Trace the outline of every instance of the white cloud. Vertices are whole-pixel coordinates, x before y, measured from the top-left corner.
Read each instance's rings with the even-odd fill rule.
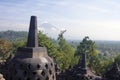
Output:
[[[65,19],[67,20],[63,19],[64,20],[60,19],[62,20],[57,20],[59,21],[55,20],[53,22],[57,23],[54,25],[59,26],[59,24],[63,24],[60,26],[64,25],[64,26],[67,30],[67,32],[65,34],[66,37],[70,39],[72,38],[73,39],[81,39],[86,36],[90,36],[90,38],[99,40],[97,39],[105,40],[103,39],[110,40],[120,40],[120,31],[119,33],[120,27],[120,19],[119,21],[117,20],[107,20],[109,21],[103,20],[71,20],[67,19],[69,20]]]
[[[65,29],[68,31],[64,35],[68,38],[78,38],[76,39],[82,38],[87,35],[93,38],[94,39],[109,39],[120,40],[119,34],[120,26],[120,5],[120,1],[114,0],[89,0],[91,1],[85,0],[52,0],[54,1],[46,0],[42,0],[44,1],[38,0],[34,0],[34,4],[33,5],[33,0],[26,0],[14,3],[16,2],[12,2],[4,3],[0,2],[0,19],[1,17],[0,24],[1,30],[6,30],[10,29],[17,30],[28,30],[29,24],[29,19],[31,15],[35,15],[38,16],[38,25],[40,25],[42,23],[48,22],[57,26],[58,30],[56,28],[52,28],[53,31],[59,31]],[[45,29],[40,27],[40,29],[44,31],[44,30]]]

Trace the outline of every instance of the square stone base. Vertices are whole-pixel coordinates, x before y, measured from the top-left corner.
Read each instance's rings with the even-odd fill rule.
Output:
[[[16,56],[18,56],[22,58],[23,57],[32,58],[36,58],[40,56],[47,56],[47,49],[44,47],[29,47],[21,48],[21,47],[17,49],[17,53]]]

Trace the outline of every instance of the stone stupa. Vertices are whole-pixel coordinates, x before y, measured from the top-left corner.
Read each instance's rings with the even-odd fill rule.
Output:
[[[47,53],[47,49],[44,47],[39,47],[38,44],[37,23],[37,17],[35,16],[31,16],[30,25],[28,36],[27,47],[18,48],[16,56],[8,62],[7,61],[6,67],[7,65],[7,71],[9,72],[5,73],[5,79],[8,80],[56,80],[55,69],[53,60],[49,57]]]

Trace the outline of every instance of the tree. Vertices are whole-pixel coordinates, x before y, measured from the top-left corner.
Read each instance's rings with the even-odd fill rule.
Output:
[[[45,34],[44,34],[40,31],[39,30],[38,36],[39,46],[46,47],[48,51],[49,56],[50,56],[56,59],[56,56],[58,52],[57,51],[57,47],[52,40],[53,39],[51,39]]]
[[[120,68],[120,54],[118,54],[115,58],[115,60],[118,64]]]
[[[58,41],[60,51],[61,50],[65,50],[66,45],[66,41],[63,36],[63,35],[66,31],[67,30],[63,30],[63,32],[62,30],[58,36]]]
[[[56,45],[54,41],[53,43],[54,40],[50,39],[46,34],[43,34],[40,30],[38,34],[39,46],[46,47],[48,52],[48,55],[52,57],[56,63],[60,66],[61,65],[60,62],[61,64],[62,54],[61,53],[63,52],[58,51],[57,43]]]
[[[17,52],[18,47],[25,47],[27,42],[27,40],[25,39],[21,41],[16,41],[15,39],[12,43],[13,47],[13,54],[15,55]]]
[[[91,57],[91,56],[96,55],[97,55],[96,50],[96,46],[94,41],[93,43],[92,39],[91,41],[87,35],[82,41],[82,43],[81,41],[77,48],[75,56],[76,55],[81,55],[82,53],[86,53],[87,55],[87,60],[89,61]]]
[[[67,43],[63,35],[66,31],[67,30],[62,31],[61,32],[58,36],[58,49],[60,53],[61,51],[62,57],[61,61],[62,69],[66,69],[71,65],[73,65],[73,59],[75,59],[74,56],[75,50],[71,45],[67,44]]]
[[[82,56],[81,55],[81,54],[86,53],[87,59],[87,66],[90,67],[90,68],[98,73],[99,73],[98,67],[101,67],[102,63],[98,56],[98,54],[96,50],[96,46],[94,41],[93,43],[92,39],[91,41],[88,36],[86,37],[82,40],[82,43],[81,41],[77,48],[75,56],[76,55]]]
[[[39,41],[39,45],[42,46],[46,47],[48,51],[49,56],[50,56],[55,59],[53,60],[58,64],[61,69],[67,69],[70,65],[71,64],[73,59],[74,59],[73,56],[74,58],[74,53],[75,51],[73,47],[72,47],[68,44],[67,43],[64,37],[63,38],[63,33],[60,33],[58,37],[58,40],[55,42],[53,42],[53,40],[49,38],[46,34],[44,34],[41,32],[38,33]],[[57,42],[58,42],[58,44],[54,44]]]
[[[96,50],[96,46],[95,42],[89,39],[89,37],[85,37],[82,41],[82,43],[81,41],[77,48],[75,55],[77,55],[81,56],[82,53],[86,53],[87,59],[87,66],[89,67],[94,71],[95,71],[96,74],[101,75],[105,72],[107,68],[111,66],[111,65],[114,61],[113,58],[108,59],[110,58],[104,55],[98,54],[98,51]],[[115,59],[119,61],[117,62],[120,62],[119,59],[120,61],[120,56],[119,56]]]
[[[10,53],[12,53],[13,47],[12,48],[12,43],[9,42],[3,39],[0,39],[0,55],[1,59],[7,59]]]

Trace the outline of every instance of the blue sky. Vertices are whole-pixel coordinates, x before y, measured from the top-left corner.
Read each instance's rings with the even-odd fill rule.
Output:
[[[66,38],[71,39],[81,39],[86,36],[89,36],[91,39],[96,40],[116,40],[120,41],[120,1],[118,0],[0,0],[0,31],[5,30],[18,30],[16,31],[23,30],[28,31],[29,24],[29,20],[31,15],[36,15],[38,18],[38,26],[44,22],[48,22],[54,25],[59,28],[63,29],[63,28],[67,30],[67,31],[65,34]]]

